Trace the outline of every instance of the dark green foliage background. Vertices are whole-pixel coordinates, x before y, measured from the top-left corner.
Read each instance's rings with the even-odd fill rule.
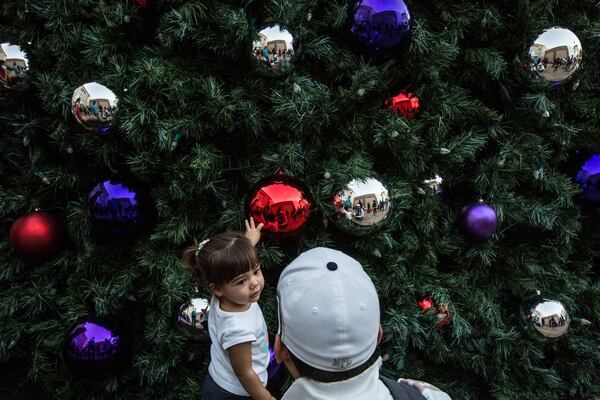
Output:
[[[260,302],[271,331],[276,330],[274,290],[280,270],[301,251],[317,246],[333,246],[359,259],[378,286],[385,337],[380,350],[391,357],[384,363],[386,375],[426,380],[448,391],[454,399],[558,399],[571,392],[581,399],[600,392],[599,214],[576,205],[577,188],[561,170],[561,164],[574,149],[597,149],[600,142],[600,7],[597,0],[409,1],[414,23],[412,43],[394,59],[374,62],[354,53],[343,36],[348,4],[343,0],[260,0],[252,1],[148,0],[149,8],[140,11],[131,0],[3,0],[0,6],[0,40],[23,45],[30,61],[30,84],[0,92],[0,212],[2,219],[0,250],[0,395],[4,398],[197,399],[208,360],[208,344],[187,339],[173,325],[177,309],[193,292],[194,281],[178,260],[184,245],[222,231],[242,228],[244,197],[254,182],[281,169],[307,183],[315,197],[314,218],[299,240],[281,244],[264,240],[259,247],[269,284]],[[128,173],[150,187],[160,216],[153,231],[126,246],[101,244],[94,238],[85,213],[86,194],[113,169]],[[64,366],[60,350],[68,327],[78,318],[95,313],[124,315],[136,334],[132,366],[108,380],[75,381]],[[331,195],[351,178],[370,176],[378,172],[392,188],[396,211],[385,231],[362,238],[350,237],[325,224]],[[527,48],[544,28],[563,25],[576,33],[582,42],[584,62],[579,89],[551,88],[525,80],[521,67]],[[65,216],[69,239],[67,248],[45,265],[25,263],[9,248],[7,237],[12,221],[37,207],[54,210]],[[538,289],[563,301],[573,314],[593,321],[591,328],[574,324],[568,338],[553,344],[538,344],[523,335],[516,316],[520,302]],[[82,131],[70,113],[70,99],[75,87],[96,80],[113,89],[120,99],[116,127],[106,136]],[[301,55],[291,73],[269,76],[253,64],[249,52],[256,33],[267,22],[277,22],[288,28],[302,45]],[[494,239],[477,244],[465,240],[454,223],[461,206],[482,197],[497,208],[501,224]],[[420,96],[423,113],[410,122],[384,109],[383,100],[403,87]],[[437,302],[448,304],[453,316],[449,327],[439,328],[416,305],[417,297],[431,292]],[[447,196],[443,201],[416,192],[421,181],[437,173],[443,177]],[[183,137],[172,153],[169,144],[178,132]],[[451,149],[450,155],[433,154],[436,147]],[[43,184],[35,172],[43,172],[51,184]]]

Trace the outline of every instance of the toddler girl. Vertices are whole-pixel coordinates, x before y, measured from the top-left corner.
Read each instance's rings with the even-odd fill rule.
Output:
[[[183,263],[190,268],[199,281],[205,282],[213,294],[208,318],[209,332],[211,340],[211,359],[206,377],[203,384],[203,400],[246,399],[275,400],[265,388],[267,381],[267,368],[269,359],[267,327],[261,310],[257,303],[264,286],[264,281],[255,247],[260,239],[262,224],[256,225],[251,217],[249,222],[245,220],[246,232],[228,232],[222,233],[202,242],[197,246],[191,246],[184,250]]]

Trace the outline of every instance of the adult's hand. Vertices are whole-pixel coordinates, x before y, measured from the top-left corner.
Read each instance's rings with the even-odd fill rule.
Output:
[[[451,397],[440,389],[435,386],[428,383],[416,380],[400,378],[398,382],[406,384],[416,389],[428,400],[451,400]]]

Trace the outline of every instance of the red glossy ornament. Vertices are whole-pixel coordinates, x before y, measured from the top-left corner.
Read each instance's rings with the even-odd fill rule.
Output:
[[[246,211],[248,215],[253,217],[256,224],[264,223],[263,232],[271,233],[281,237],[290,235],[299,231],[309,219],[313,203],[310,193],[306,187],[300,180],[284,175],[276,175],[265,178],[257,183],[249,193],[246,203]]]
[[[434,314],[432,317],[437,322],[439,327],[445,326],[450,321],[451,317],[450,312],[445,304],[442,304],[438,307],[436,307],[431,297],[428,297],[418,301],[418,304],[421,310],[425,311],[431,309]]]
[[[38,261],[50,259],[58,253],[63,247],[65,231],[62,222],[55,215],[45,212],[35,212],[20,217],[15,221],[10,230],[9,235],[9,243],[20,256],[26,259]]]
[[[400,115],[407,119],[411,119],[415,117],[420,111],[420,107],[419,98],[412,93],[406,91],[402,91],[392,98],[391,101],[387,100],[388,109],[395,111]]]
[[[134,2],[138,7],[143,8],[147,6],[147,0],[134,0]]]

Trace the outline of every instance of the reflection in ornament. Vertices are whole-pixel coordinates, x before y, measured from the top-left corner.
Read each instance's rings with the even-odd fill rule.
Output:
[[[154,213],[154,208],[149,195],[146,190],[134,187],[134,183],[126,182],[122,177],[114,177],[98,184],[89,192],[88,199],[87,212],[96,227],[105,232],[123,236],[125,233],[131,233],[149,225],[152,221]]]
[[[276,175],[264,179],[257,183],[250,192],[246,206],[247,213],[254,218],[256,224],[264,223],[263,231],[276,234],[280,236],[296,232],[305,225],[309,218],[312,206],[312,198],[308,190],[302,182],[294,178],[284,175]]]
[[[419,113],[420,109],[420,105],[418,97],[412,93],[406,91],[402,91],[394,97],[392,97],[391,102],[387,100],[386,104],[388,104],[388,109],[396,111],[400,115],[407,119],[412,119]]]
[[[118,99],[112,91],[103,85],[96,82],[91,82],[83,85],[75,89],[71,100],[72,112],[78,122],[88,130],[98,132],[108,132],[114,115],[117,110]]]
[[[23,81],[27,78],[28,72],[28,60],[26,55],[22,50],[20,46],[7,43],[2,43],[0,46],[0,83],[5,87],[10,88]]]
[[[333,222],[340,228],[350,233],[359,235],[371,232],[382,227],[392,208],[390,196],[387,188],[381,181],[373,177],[363,179],[355,179],[349,182],[343,190],[335,195],[333,199],[333,205],[335,209],[335,213],[332,217]]]
[[[570,315],[563,303],[557,300],[542,296],[538,294],[526,300],[521,307],[521,318],[524,323],[525,330],[533,339],[544,342],[555,340],[561,338],[568,332],[571,321]]]
[[[289,64],[295,54],[295,43],[294,39],[290,33],[278,25],[272,25],[261,30],[258,34],[258,38],[253,43],[252,56],[260,63],[271,69],[277,69]]]
[[[121,368],[128,359],[131,352],[131,339],[129,331],[126,325],[118,319],[108,316],[109,317],[92,318],[84,320],[77,325],[68,333],[63,353],[66,364],[73,373],[80,376],[97,377],[115,373]]]
[[[567,29],[558,27],[555,27],[544,30],[536,39],[529,49],[529,63],[528,68],[539,77],[555,85],[559,85],[571,79],[577,70],[581,67],[582,57],[582,48],[581,43],[577,36],[571,31]]]
[[[388,56],[408,39],[411,30],[409,9],[403,0],[354,0],[349,9],[349,35],[356,49],[363,54],[374,56]]]
[[[208,300],[204,298],[192,298],[191,300],[183,304],[180,309],[177,318],[177,323],[187,335],[194,338],[205,337],[208,333],[208,314],[210,310],[210,304]]]

